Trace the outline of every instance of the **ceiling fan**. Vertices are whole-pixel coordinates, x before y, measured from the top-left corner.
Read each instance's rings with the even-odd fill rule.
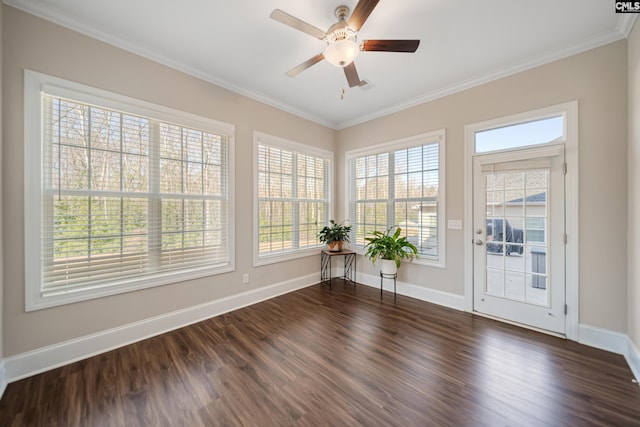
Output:
[[[279,9],[275,9],[270,15],[272,19],[317,38],[326,41],[327,45],[324,51],[293,68],[286,73],[288,77],[293,77],[324,59],[336,66],[343,68],[350,87],[363,86],[366,82],[360,80],[355,65],[354,60],[360,51],[405,52],[414,53],[417,49],[421,40],[364,40],[357,44],[357,34],[380,0],[360,0],[355,7],[353,13],[349,16],[350,9],[346,6],[338,6],[335,10],[335,14],[338,19],[326,32]]]

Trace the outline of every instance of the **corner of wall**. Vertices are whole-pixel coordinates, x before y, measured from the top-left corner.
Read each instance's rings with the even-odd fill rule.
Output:
[[[627,348],[624,354],[626,360],[635,378],[636,383],[640,384],[640,352],[629,337],[627,344]]]
[[[578,342],[585,345],[622,355],[625,359],[636,381],[640,381],[640,353],[637,346],[633,342],[629,336],[625,334],[588,325],[582,324],[579,327],[579,333]]]
[[[2,108],[3,100],[3,72],[2,74],[3,64],[2,60],[3,54],[3,36],[2,29],[5,27],[2,25],[4,4],[0,1],[0,399],[6,387],[6,382],[4,373],[5,371],[3,360],[3,349],[4,331],[3,312],[4,314],[3,304],[4,284],[3,253],[4,241],[2,237],[2,199],[3,195],[2,186],[2,167],[3,127],[3,112]]]
[[[640,380],[640,356],[637,350],[640,346],[640,267],[636,261],[640,255],[640,227],[635,220],[640,214],[640,198],[638,194],[640,187],[640,171],[638,167],[640,163],[640,31],[640,24],[636,23],[629,34],[627,41],[628,87],[628,187],[627,201],[628,215],[627,230],[628,234],[627,253],[628,258],[627,287],[627,329],[629,341],[630,354],[635,354],[635,358],[627,359],[634,370],[635,377]]]
[[[5,364],[3,360],[0,360],[0,399],[1,399],[5,391],[8,384],[6,379],[5,370]]]

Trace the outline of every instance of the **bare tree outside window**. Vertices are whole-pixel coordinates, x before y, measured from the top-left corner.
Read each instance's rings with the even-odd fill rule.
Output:
[[[133,275],[162,270],[163,266],[185,263],[224,262],[229,256],[225,247],[228,236],[225,228],[227,211],[226,165],[227,145],[223,136],[61,98],[44,95],[43,99],[45,114],[45,169],[49,171],[44,184],[46,197],[43,229],[49,232],[44,249],[46,289],[72,286],[90,281],[106,281],[123,275]]]
[[[316,235],[328,220],[327,214],[329,203],[328,189],[329,175],[329,160],[324,157],[307,153],[278,145],[277,142],[260,142],[257,146],[258,175],[257,179],[258,211],[258,256],[270,255],[290,252],[300,249],[311,248],[320,245]]]

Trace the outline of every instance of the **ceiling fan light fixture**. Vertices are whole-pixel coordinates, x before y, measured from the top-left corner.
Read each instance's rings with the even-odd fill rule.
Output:
[[[358,45],[354,40],[344,39],[343,40],[339,40],[329,44],[326,48],[323,54],[326,60],[333,65],[340,67],[345,67],[354,61],[360,50]]]

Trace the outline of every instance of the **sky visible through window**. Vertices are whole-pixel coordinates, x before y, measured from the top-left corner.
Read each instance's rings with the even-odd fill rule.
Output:
[[[475,152],[479,153],[537,145],[551,142],[563,136],[563,131],[564,119],[562,115],[553,117],[482,131],[475,133]]]

